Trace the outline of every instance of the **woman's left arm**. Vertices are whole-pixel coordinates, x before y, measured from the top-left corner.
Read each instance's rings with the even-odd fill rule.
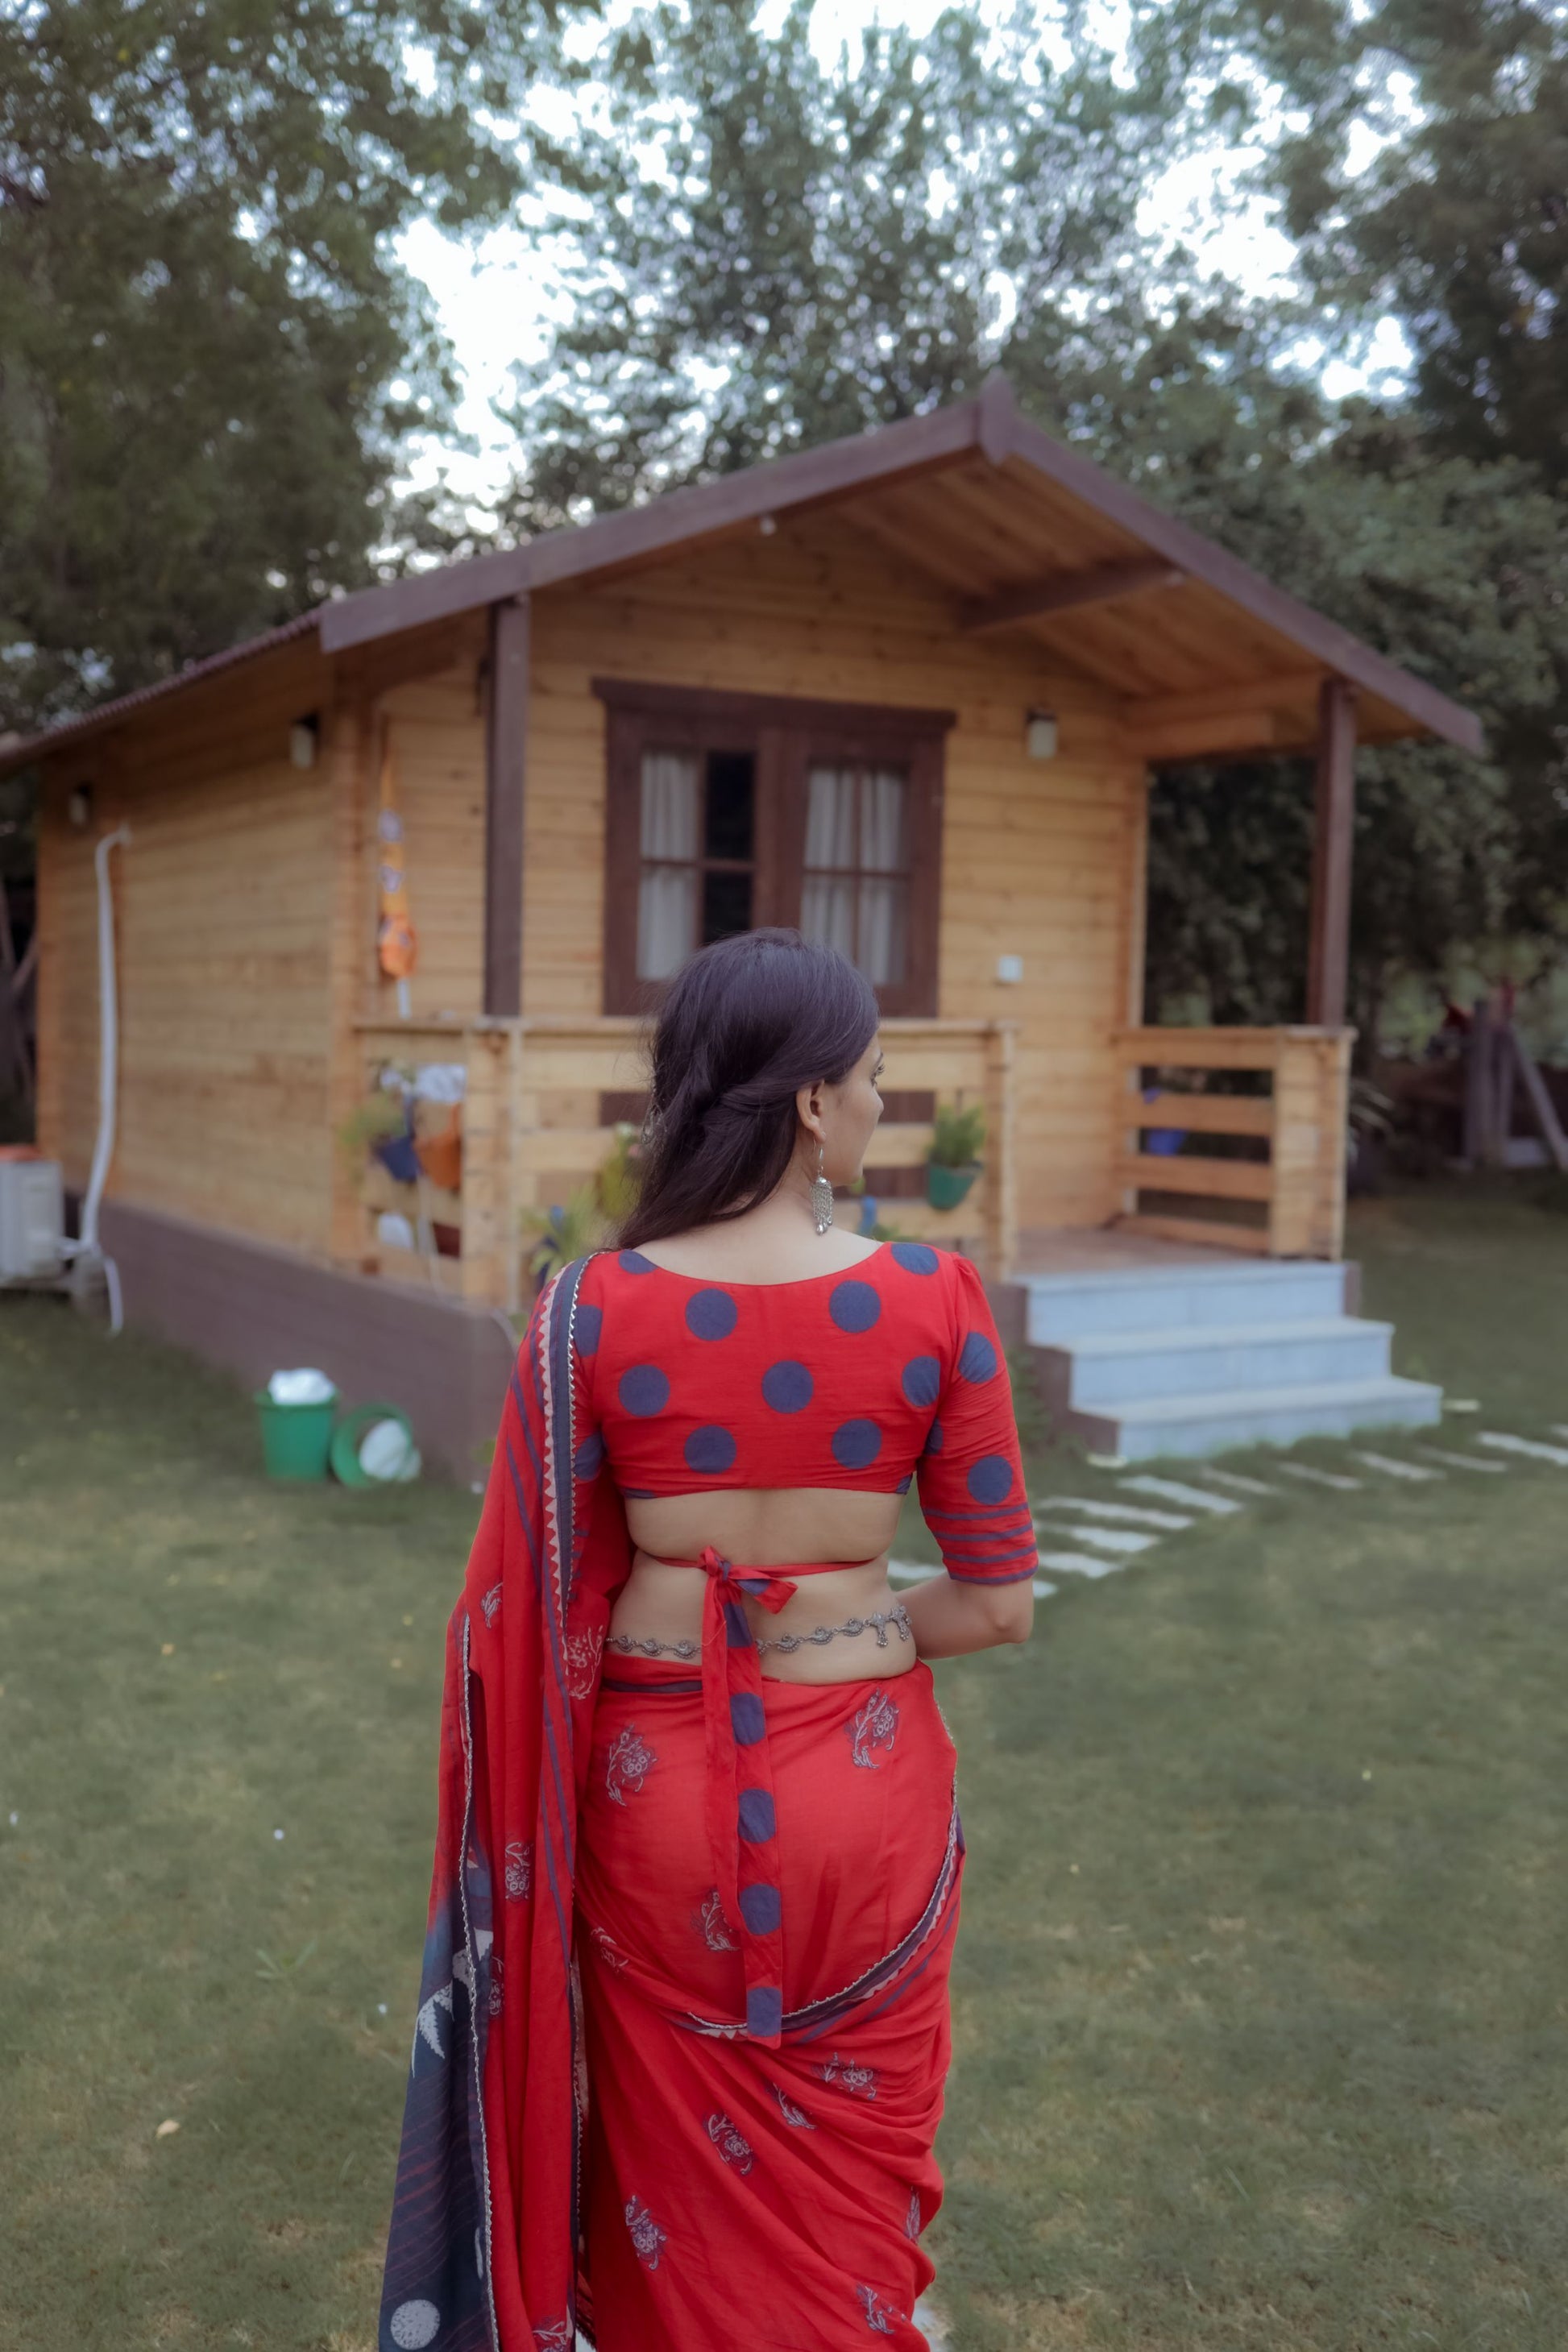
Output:
[[[1039,1562],[1005,1360],[988,1300],[974,1268],[964,1259],[954,1261],[955,1326],[939,1406],[917,1472],[921,1507],[948,1572],[904,1596],[919,1653],[927,1656],[958,1655],[1027,1639],[1033,1622],[1033,1581]]]

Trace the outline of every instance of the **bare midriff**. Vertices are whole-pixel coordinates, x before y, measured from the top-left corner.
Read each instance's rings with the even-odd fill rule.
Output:
[[[750,1600],[745,1603],[755,1634],[769,1643],[786,1634],[804,1637],[797,1650],[764,1649],[760,1662],[764,1676],[821,1685],[903,1673],[918,1663],[915,1645],[893,1622],[876,1627],[875,1617],[889,1618],[899,1603],[887,1577],[888,1553],[899,1522],[900,1498],[895,1495],[834,1489],[722,1489],[680,1496],[626,1500],[627,1525],[636,1550],[632,1570],[615,1604],[611,1635],[671,1643],[700,1642],[707,1578],[693,1563],[708,1545],[738,1566],[787,1570],[804,1562],[816,1570],[776,1614]],[[808,1639],[817,1628],[840,1626],[858,1618],[866,1630],[815,1643]]]

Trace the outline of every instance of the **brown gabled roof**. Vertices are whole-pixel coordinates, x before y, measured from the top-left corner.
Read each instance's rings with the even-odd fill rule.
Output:
[[[257,636],[188,665],[167,677],[130,691],[80,716],[28,738],[7,741],[0,738],[0,772],[15,768],[46,751],[51,753],[97,731],[146,704],[317,630],[323,608],[316,608]]]
[[[1478,718],[1017,415],[1010,386],[994,375],[976,399],[701,485],[503,551],[336,599],[297,622],[0,756],[3,766],[88,732],[132,706],[316,625],[327,655],[484,606],[597,575],[639,569],[680,548],[724,541],[775,519],[830,505],[952,596],[954,628],[970,632],[1024,630],[1061,667],[1117,697],[1131,745],[1157,759],[1237,749],[1289,748],[1310,740],[1321,679],[1337,676],[1359,688],[1359,732],[1367,740],[1429,732],[1474,753],[1483,743]]]

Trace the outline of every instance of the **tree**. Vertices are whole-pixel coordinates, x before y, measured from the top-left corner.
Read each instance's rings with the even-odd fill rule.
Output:
[[[1506,456],[1528,460],[1554,490],[1568,483],[1568,9],[1551,0],[1300,0],[1287,10],[1268,0],[1182,0],[1175,40],[1189,72],[1259,66],[1289,110],[1267,167],[1312,289],[1349,332],[1383,314],[1397,317],[1414,351],[1413,404],[1435,447],[1479,459]],[[1254,77],[1232,71],[1223,82],[1226,102],[1258,119],[1263,106]]]
[[[1039,420],[1400,662],[1480,709],[1489,728],[1489,764],[1426,745],[1363,754],[1353,974],[1355,1016],[1367,1024],[1393,972],[1440,973],[1457,945],[1511,929],[1551,933],[1568,866],[1568,793],[1554,728],[1568,657],[1568,584],[1561,511],[1533,455],[1500,439],[1436,441],[1425,411],[1330,404],[1300,359],[1306,331],[1325,330],[1321,288],[1295,301],[1251,304],[1137,234],[1151,152],[1169,153],[1195,114],[1235,112],[1248,101],[1226,70],[1276,45],[1333,77],[1340,0],[1276,21],[1262,0],[1162,2],[1141,20],[1128,73],[1076,35],[1071,58],[1053,65],[1026,25],[993,46],[970,16],[948,15],[925,43],[889,34],[871,40],[859,71],[817,66],[798,5],[773,39],[715,0],[646,12],[621,38],[609,133],[585,157],[586,205],[565,229],[576,306],[515,412],[526,459],[506,520],[525,530],[912,413],[970,391],[998,358]],[[1154,1005],[1198,996],[1217,1018],[1297,1019],[1304,969],[1311,793],[1300,761],[1171,772],[1153,800],[1150,983]]]
[[[259,9],[246,0],[0,0],[0,726],[28,730],[100,696],[150,681],[366,577],[400,439],[445,415],[447,372],[424,298],[394,257],[395,233],[416,213],[457,229],[500,215],[521,185],[524,152],[500,117],[552,47],[554,0],[491,0],[483,12],[455,0],[295,0]]]
[[[1080,305],[1117,289],[1119,269],[1138,244],[1134,218],[1161,107],[1160,89],[1119,82],[1109,59],[1080,40],[1074,58],[1055,65],[1037,26],[993,37],[971,13],[950,11],[921,42],[897,29],[872,30],[857,67],[822,68],[810,47],[810,0],[796,0],[773,37],[728,0],[669,1],[634,16],[605,61],[609,119],[578,151],[580,204],[560,222],[574,310],[513,414],[527,459],[506,517],[513,529],[531,529],[907,416],[973,391],[1023,319],[1037,352],[1064,352],[1081,340]]]

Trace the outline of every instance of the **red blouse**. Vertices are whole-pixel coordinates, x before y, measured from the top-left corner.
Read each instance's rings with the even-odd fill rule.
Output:
[[[779,1285],[721,1283],[671,1273],[635,1250],[596,1255],[583,1276],[574,1327],[587,1423],[576,1453],[577,1475],[593,1477],[606,1458],[622,1493],[637,1499],[725,1488],[831,1488],[903,1494],[917,1475],[921,1503],[950,1575],[968,1580],[1005,1582],[1035,1573],[1038,1561],[1005,1360],[990,1307],[975,1270],[964,1258],[910,1241],[884,1244],[854,1268]]]

